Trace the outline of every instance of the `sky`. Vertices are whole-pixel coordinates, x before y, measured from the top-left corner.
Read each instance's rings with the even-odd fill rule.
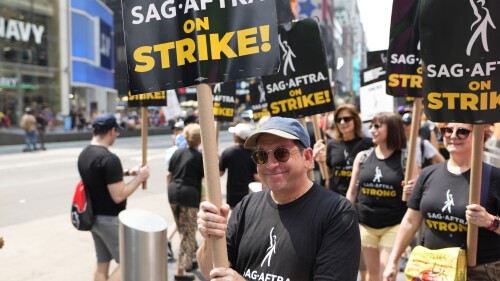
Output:
[[[392,10],[392,4],[393,0],[357,0],[359,10],[361,19],[367,40],[367,46],[369,51],[385,50],[388,48],[389,40],[390,21]]]

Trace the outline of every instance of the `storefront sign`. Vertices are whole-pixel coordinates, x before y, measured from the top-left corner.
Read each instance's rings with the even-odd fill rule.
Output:
[[[42,44],[42,37],[46,28],[42,25],[38,25],[33,23],[27,22],[11,19],[5,19],[4,17],[0,17],[0,38],[23,42],[29,42],[32,37],[34,44]]]

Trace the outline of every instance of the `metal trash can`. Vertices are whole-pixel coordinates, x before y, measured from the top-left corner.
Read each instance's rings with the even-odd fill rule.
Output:
[[[119,218],[120,223],[119,228],[120,264],[123,281],[167,281],[168,277],[167,272],[167,223],[162,217],[154,213],[142,210],[132,210],[120,211]]]

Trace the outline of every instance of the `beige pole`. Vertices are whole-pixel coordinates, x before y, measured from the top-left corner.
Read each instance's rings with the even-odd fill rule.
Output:
[[[320,130],[316,115],[311,116],[311,117],[314,129],[315,140],[317,141],[322,139]],[[320,166],[320,170],[322,177],[323,180],[327,181],[329,177],[328,168],[325,161],[318,161],[318,162]]]
[[[405,175],[404,176],[404,182],[405,184],[414,177],[413,173],[415,162],[416,142],[420,125],[421,110],[422,104],[422,98],[417,96],[414,100],[412,116],[412,121],[410,130],[411,130],[410,134],[408,152]],[[403,192],[402,201],[406,201],[409,199],[407,194]]]
[[[314,182],[315,181],[314,170],[314,161],[313,161],[311,166],[308,168],[307,173],[309,179]],[[307,125],[305,119],[306,118],[298,118],[299,122],[306,130],[307,132]]]
[[[196,86],[197,92],[199,115],[201,131],[203,160],[204,170],[207,186],[207,195],[208,201],[220,209],[222,202],[217,150],[215,129],[214,126],[214,117],[212,91],[210,86],[207,84],[200,84]],[[226,241],[225,237],[220,238],[210,237],[210,241],[212,249],[212,258],[214,267],[229,267],[229,262],[228,262]]]
[[[479,204],[480,202],[481,187],[482,167],[482,162],[484,142],[483,140],[484,136],[484,125],[473,125],[472,148],[472,156],[470,186],[469,204]],[[477,253],[477,249],[478,227],[468,223],[467,240],[467,262],[468,266],[476,266]]]
[[[147,107],[142,107],[141,117],[142,119],[142,128],[141,132],[142,144],[142,164],[143,166],[147,164],[147,156],[148,136],[148,121],[149,123],[148,111]],[[147,189],[147,183],[145,180],[142,184],[142,188],[143,190]]]

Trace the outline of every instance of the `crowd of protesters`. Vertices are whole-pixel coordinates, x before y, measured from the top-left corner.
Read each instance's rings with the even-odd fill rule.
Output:
[[[468,270],[469,280],[497,280],[496,271],[500,272],[500,231],[496,222],[500,213],[500,193],[496,190],[500,183],[500,169],[492,168],[487,205],[468,204],[468,187],[470,179],[471,137],[471,125],[458,123],[434,124],[428,120],[421,122],[410,179],[404,183],[412,114],[410,110],[377,113],[369,122],[369,130],[362,123],[360,112],[353,105],[343,104],[320,121],[323,139],[315,142],[309,131],[293,119],[280,117],[266,118],[257,125],[240,123],[228,129],[233,135],[234,145],[220,152],[219,167],[221,177],[228,171],[226,201],[219,213],[215,206],[204,200],[204,174],[200,127],[196,116],[189,116],[172,124],[173,135],[169,145],[173,147],[167,158],[167,192],[180,240],[175,280],[194,280],[195,276],[189,273],[198,267],[206,278],[230,277],[247,278],[258,265],[265,274],[276,274],[283,277],[300,275],[308,281],[323,275],[329,280],[337,280],[333,276],[353,281],[359,270],[362,280],[394,280],[400,268],[400,260],[421,227],[425,230],[420,235],[425,238],[418,243],[430,248],[440,248],[452,246],[465,247],[465,232],[448,239],[450,233],[437,230],[422,222],[428,220],[429,214],[447,209],[465,225],[469,223],[480,227],[478,265]],[[203,241],[199,247],[195,237],[198,230],[205,240],[211,235],[222,237],[226,235],[230,268],[212,268],[210,245]],[[306,172],[314,167],[314,163],[326,163],[330,177],[324,181]],[[447,161],[433,142],[442,139],[450,157]],[[260,181],[264,191],[249,194],[249,185],[255,181]],[[118,125],[128,126],[123,114],[118,112],[115,116]],[[277,251],[286,253],[288,260],[271,260]],[[454,201],[442,208],[451,189]],[[410,197],[408,203],[401,200],[404,193]],[[297,272],[299,264],[308,264]],[[326,231],[335,222],[336,227]]]

